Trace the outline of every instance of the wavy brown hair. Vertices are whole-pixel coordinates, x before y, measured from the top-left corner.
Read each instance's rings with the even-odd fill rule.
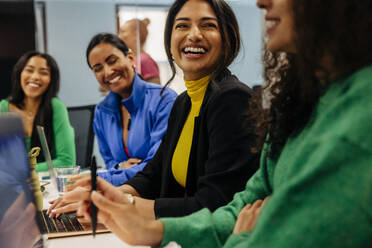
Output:
[[[288,138],[297,135],[303,128],[309,120],[311,114],[319,98],[336,77],[341,78],[364,66],[372,63],[372,34],[370,30],[372,26],[372,0],[296,0],[291,2],[294,15],[294,27],[296,36],[295,40],[296,54],[289,54],[277,52],[273,53],[265,50],[263,58],[265,70],[264,77],[267,86],[262,89],[271,95],[270,105],[269,109],[263,109],[260,97],[255,96],[254,116],[258,119],[257,130],[259,137],[259,150],[263,145],[265,141],[268,145],[270,158],[275,158]],[[326,58],[328,66],[322,66]]]

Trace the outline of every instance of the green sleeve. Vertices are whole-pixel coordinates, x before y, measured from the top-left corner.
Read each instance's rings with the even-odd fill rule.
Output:
[[[206,208],[186,217],[178,218],[166,218],[160,219],[164,225],[164,235],[162,243],[163,246],[172,241],[175,241],[183,247],[222,247],[223,245],[231,234],[235,225],[236,219],[240,211],[246,204],[251,203],[258,199],[262,199],[270,194],[270,188],[268,184],[267,174],[271,172],[267,170],[266,164],[261,162],[260,168],[251,178],[248,182],[244,191],[235,194],[233,201],[227,205],[216,210],[213,214]],[[265,162],[265,159],[260,160]]]
[[[52,98],[53,116],[53,127],[55,146],[56,156],[53,160],[53,166],[57,167],[68,166],[72,166],[76,164],[76,158],[74,136],[74,130],[71,125],[69,121],[67,110],[64,104],[57,98]],[[37,164],[36,172],[40,172],[49,170],[48,169],[46,162],[41,162]]]
[[[7,100],[1,100],[0,103],[0,113],[4,113],[9,112],[9,101]]]
[[[317,149],[313,151],[314,156],[304,164],[302,168],[298,168],[298,173],[293,177],[282,187],[276,189],[263,209],[257,222],[254,231],[250,233],[249,238],[241,239],[239,244],[227,242],[225,247],[304,247],[368,247],[372,239],[372,227],[371,222],[372,212],[371,208],[372,200],[372,186],[371,181],[372,169],[371,165],[372,157],[371,151],[363,149],[347,140],[341,139],[334,142],[324,142],[317,145]]]

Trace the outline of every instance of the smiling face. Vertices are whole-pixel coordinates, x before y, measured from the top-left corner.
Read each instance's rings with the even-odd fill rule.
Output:
[[[294,19],[292,8],[292,0],[257,0],[257,6],[262,9],[266,10],[265,16],[267,37],[268,35],[267,49],[273,52],[280,51],[292,53],[296,53],[295,42]]]
[[[220,31],[216,15],[211,7],[207,2],[200,0],[188,0],[183,6],[175,17],[175,19],[172,30],[171,41],[171,53],[177,65],[182,69],[186,80],[196,80],[212,73],[215,69],[221,56],[222,48],[222,44]]]
[[[131,93],[132,85],[134,77],[134,60],[133,55],[130,51],[126,57],[123,52],[111,44],[109,43],[100,43],[94,47],[91,51],[89,55],[89,63],[94,73],[96,78],[101,86],[106,89],[113,92],[118,94],[124,99],[129,97]]]
[[[50,69],[47,63],[46,59],[38,56],[35,56],[30,58],[27,62],[20,75],[21,87],[26,97],[33,98],[41,98],[44,93],[48,88],[51,81],[51,76]]]

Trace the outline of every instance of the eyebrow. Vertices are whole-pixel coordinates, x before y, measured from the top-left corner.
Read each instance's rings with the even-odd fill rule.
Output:
[[[34,69],[36,68],[32,65],[26,65],[25,68],[30,67],[28,68]],[[49,67],[44,68],[43,66],[42,68],[39,69],[41,70],[45,70],[49,71],[50,70]]]
[[[200,19],[203,21],[211,20],[218,21],[217,18],[213,17],[204,17]],[[190,18],[186,17],[178,17],[180,18],[176,18],[175,21],[190,21]]]

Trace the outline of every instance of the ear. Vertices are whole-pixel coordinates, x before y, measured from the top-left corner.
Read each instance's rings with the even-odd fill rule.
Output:
[[[135,66],[134,59],[134,54],[132,50],[130,49],[129,48],[128,52],[127,56],[126,56],[131,64],[133,68]]]

